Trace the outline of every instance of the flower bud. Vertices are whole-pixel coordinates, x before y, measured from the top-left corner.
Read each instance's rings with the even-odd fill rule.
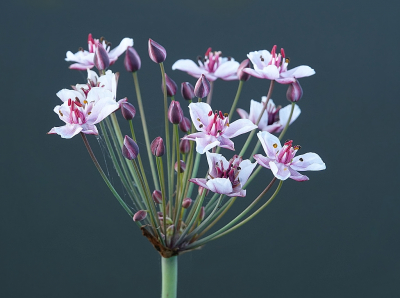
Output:
[[[194,91],[194,87],[188,82],[182,82],[181,87],[181,91],[182,97],[186,100],[192,100],[195,96]]]
[[[162,138],[161,137],[157,137],[152,141],[151,146],[151,150],[152,154],[158,157],[160,157],[164,155],[165,150],[165,146]]]
[[[189,153],[190,149],[190,144],[189,140],[185,139],[181,139],[179,147],[180,148],[180,152],[183,154],[185,154]]]
[[[167,95],[169,97],[175,96],[177,90],[177,86],[175,82],[165,73],[165,79],[166,83]],[[163,83],[161,83],[161,88],[162,92],[164,92]]]
[[[109,57],[107,51],[106,51],[101,43],[97,43],[97,46],[94,57],[94,64],[98,70],[102,71],[108,68],[110,64]]]
[[[174,225],[170,225],[167,229],[166,234],[169,238],[170,237],[174,234],[175,227]]]
[[[203,187],[199,186],[198,188],[198,192],[200,196],[202,196],[204,191],[206,191],[205,196],[207,196],[209,192],[209,190]]]
[[[171,123],[175,124],[179,124],[182,120],[183,116],[183,112],[178,101],[172,100],[174,101],[171,101],[168,112],[168,118]]]
[[[133,217],[133,221],[140,221],[144,220],[147,216],[147,212],[144,210],[139,210],[139,211],[135,213]]]
[[[149,39],[148,45],[148,49],[149,55],[151,59],[152,60],[157,63],[161,63],[164,61],[165,61],[167,54],[165,48],[156,42],[151,39]]]
[[[136,111],[135,107],[130,103],[128,102],[122,102],[120,105],[122,114],[125,119],[127,120],[131,120],[135,117]]]
[[[182,160],[180,160],[180,168],[179,173],[183,173],[186,169],[186,165],[184,161]],[[178,162],[176,162],[174,168],[177,173],[178,170]]]
[[[155,203],[160,204],[162,203],[162,192],[158,190],[154,190],[152,194],[152,197]]]
[[[249,80],[251,76],[243,71],[244,68],[250,68],[250,60],[248,59],[246,59],[242,61],[237,71],[237,73],[239,80],[244,81],[245,81]]]
[[[189,208],[190,207],[192,203],[192,199],[190,198],[185,198],[182,203],[182,207],[185,209]]]
[[[286,96],[288,100],[292,102],[296,102],[300,100],[303,94],[303,91],[301,85],[300,85],[298,80],[296,78],[296,81],[290,84],[287,90]]]
[[[191,122],[188,118],[184,116],[182,120],[179,124],[179,127],[181,131],[185,133],[189,131],[191,127]]]
[[[130,46],[128,46],[126,50],[124,62],[125,69],[129,72],[134,72],[138,71],[141,67],[141,60],[138,54],[134,48]]]
[[[139,153],[139,148],[137,144],[133,139],[126,135],[124,139],[123,147],[122,148],[122,152],[123,156],[129,160],[132,160],[136,158]]]
[[[208,80],[205,76],[203,73],[196,83],[194,90],[194,93],[196,97],[201,98],[207,97],[210,91],[210,84]]]
[[[204,219],[205,215],[205,208],[203,205],[203,208],[202,206],[199,214],[199,218],[198,216],[200,222],[201,221]]]

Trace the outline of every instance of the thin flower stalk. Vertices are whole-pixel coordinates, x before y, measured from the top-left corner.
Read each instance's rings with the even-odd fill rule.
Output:
[[[164,171],[161,157],[156,157],[156,159],[158,174],[161,187],[162,197],[162,202],[163,222],[163,231],[166,231],[166,218],[167,214],[166,209],[167,202],[166,201],[166,189],[165,184]],[[169,214],[170,216],[172,215],[170,214]]]
[[[286,132],[290,124],[292,116],[293,116],[293,112],[296,104],[295,102],[292,102],[291,107],[291,109],[289,117],[287,122],[283,130],[279,136],[279,140],[283,140],[282,139]]]
[[[208,95],[207,94],[207,99],[206,103],[210,105],[211,105],[212,98],[213,94],[214,86],[214,81],[210,81],[210,91]]]
[[[197,152],[193,168],[193,172],[192,173],[191,178],[195,178],[197,175],[199,164],[200,164],[201,154]],[[191,196],[193,190],[194,184],[192,183],[190,183],[187,195],[188,197],[192,197]]]

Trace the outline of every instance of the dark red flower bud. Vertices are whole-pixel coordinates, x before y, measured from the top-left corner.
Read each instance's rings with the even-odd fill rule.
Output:
[[[179,129],[180,127],[181,131],[185,133],[189,131],[191,127],[191,122],[188,118],[184,116],[182,120],[179,124]]]
[[[135,108],[131,103],[127,102],[122,102],[120,105],[122,114],[125,119],[127,120],[131,120],[135,117],[136,113],[136,109]]]
[[[185,209],[189,208],[190,207],[192,203],[192,199],[190,198],[185,198],[182,203],[182,207]]]
[[[207,97],[210,91],[210,84],[208,80],[205,76],[203,73],[196,83],[194,90],[194,93],[196,97],[201,98]]]
[[[95,65],[97,69],[101,71],[106,69],[109,67],[110,63],[107,51],[106,51],[101,43],[97,43],[97,48],[95,52],[94,59],[94,65]]]
[[[182,160],[180,160],[180,168],[179,173],[183,173],[186,169],[186,165],[184,161]],[[174,168],[177,173],[178,170],[178,162],[176,162]]]
[[[139,211],[135,213],[133,217],[133,221],[140,221],[144,220],[147,216],[147,212],[144,210],[139,210]]]
[[[183,112],[178,101],[172,100],[174,101],[171,101],[168,112],[168,118],[171,123],[175,124],[179,124],[182,120],[183,116]]]
[[[185,139],[182,139],[180,142],[180,152],[183,154],[187,154],[190,150],[190,144],[189,140]]]
[[[246,59],[242,61],[237,71],[237,73],[239,80],[244,81],[245,81],[249,80],[251,76],[243,71],[244,68],[250,68],[250,60],[248,59]]]
[[[152,194],[152,197],[155,203],[160,204],[162,203],[162,192],[158,190],[154,190]]]
[[[124,139],[123,147],[122,148],[122,152],[123,156],[129,160],[132,160],[136,158],[139,153],[139,148],[137,144],[133,139],[126,135]]]
[[[151,39],[149,39],[148,45],[148,49],[149,55],[151,59],[152,60],[157,63],[161,63],[161,62],[165,61],[167,54],[165,48],[156,42]]]
[[[134,72],[138,71],[141,67],[141,61],[140,57],[134,48],[130,46],[128,46],[125,55],[124,63],[125,69],[129,72]]]
[[[160,157],[164,155],[165,150],[165,146],[162,138],[161,137],[157,137],[152,141],[151,146],[151,150],[152,154],[158,157]]]
[[[296,81],[290,84],[287,91],[286,96],[288,100],[292,102],[296,102],[300,100],[302,98],[303,92],[301,85],[300,85],[298,80],[296,80]]]
[[[175,96],[177,90],[177,86],[175,82],[165,73],[165,79],[166,83],[167,95],[169,97]],[[163,83],[161,83],[161,88],[162,92],[164,92]]]
[[[181,87],[181,91],[182,97],[186,100],[192,100],[195,96],[194,91],[194,87],[188,82],[182,82]]]

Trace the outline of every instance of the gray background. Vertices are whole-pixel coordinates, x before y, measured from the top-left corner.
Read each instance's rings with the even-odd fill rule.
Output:
[[[233,1],[138,1],[18,1],[0,3],[1,47],[1,128],[0,273],[0,297],[158,297],[160,290],[160,260],[158,255],[112,196],[91,162],[79,136],[69,140],[46,135],[49,128],[62,124],[52,110],[59,101],[55,94],[59,90],[85,81],[85,73],[68,69],[68,63],[63,60],[67,50],[76,51],[80,46],[85,47],[90,31],[96,37],[104,36],[116,46],[123,37],[132,37],[143,62],[139,78],[153,138],[163,133],[162,102],[159,67],[147,57],[147,41],[149,37],[161,43],[167,50],[166,70],[178,84],[188,80],[194,84],[195,79],[182,72],[171,70],[172,63],[181,58],[194,59],[210,46],[241,62],[251,50],[271,49],[274,44],[284,47],[293,67],[304,63],[316,69],[316,75],[301,80],[305,95],[299,104],[303,112],[285,136],[302,145],[302,152],[316,151],[327,164],[327,171],[309,173],[310,181],[303,183],[288,181],[275,201],[256,218],[235,232],[208,244],[202,250],[182,255],[179,261],[179,297],[399,297],[399,197],[397,193],[399,177],[398,72],[399,26],[397,1],[267,1],[263,0]],[[213,109],[228,110],[236,91],[237,82],[216,81]],[[253,78],[245,84],[239,106],[248,110],[250,98],[257,100],[267,93],[268,81]],[[122,56],[111,70],[121,72],[118,93],[119,98],[126,96],[136,103],[131,76],[123,70]],[[271,178],[271,174],[266,169],[251,189],[247,198],[241,199],[229,213],[229,218],[240,212]],[[278,85],[273,94],[275,102],[286,106],[286,87]],[[91,137],[91,144],[98,150],[95,138]],[[116,175],[112,174],[115,184],[119,183]],[[237,144],[245,139],[236,138]]]

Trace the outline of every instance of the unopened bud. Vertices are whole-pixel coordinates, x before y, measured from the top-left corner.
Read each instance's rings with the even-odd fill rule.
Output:
[[[127,102],[122,102],[120,106],[121,107],[121,111],[123,116],[126,120],[131,120],[135,117],[136,113],[136,109],[135,108],[131,103]]]
[[[184,154],[185,154],[189,153],[190,149],[190,144],[189,140],[185,139],[182,139],[180,142],[179,148],[181,153]]]
[[[207,196],[209,192],[209,190],[203,187],[199,186],[198,188],[198,192],[200,196],[202,196],[204,191],[206,191],[205,196]]]
[[[139,211],[135,213],[133,217],[133,221],[140,221],[144,220],[147,216],[147,212],[144,210],[139,210]]]
[[[173,225],[171,225],[167,228],[166,235],[170,237],[171,236],[174,234],[175,226]]]
[[[165,48],[156,42],[151,39],[149,39],[148,45],[148,49],[149,55],[151,59],[152,60],[157,63],[161,63],[164,61],[165,61],[167,54]]]
[[[183,133],[184,131],[185,133],[189,131],[191,127],[191,122],[188,118],[184,116],[182,120],[179,124],[179,127]]]
[[[137,144],[133,139],[126,135],[124,139],[123,147],[122,148],[122,152],[123,156],[129,160],[132,160],[136,158],[139,153],[139,148]]]
[[[152,194],[152,197],[155,203],[160,204],[162,203],[162,192],[158,190],[154,190]]]
[[[286,95],[287,99],[292,102],[296,102],[300,100],[303,94],[303,91],[301,85],[300,85],[298,80],[296,78],[296,81],[292,83],[288,86],[288,89]]]
[[[183,173],[186,169],[186,165],[184,161],[180,160],[180,168],[179,173]],[[178,171],[178,162],[176,162],[174,167],[175,171]]]
[[[178,101],[172,100],[174,101],[171,101],[168,112],[168,118],[171,123],[175,124],[179,124],[182,120],[183,116],[183,112]]]
[[[141,61],[140,57],[134,48],[130,46],[128,46],[125,55],[124,63],[125,69],[129,72],[134,72],[138,71],[141,67]]]
[[[186,100],[192,100],[195,96],[194,91],[194,87],[188,82],[183,82],[181,85],[181,91],[182,97]]]
[[[192,199],[190,198],[185,198],[182,203],[182,207],[186,209],[190,207],[192,203]]]
[[[209,93],[211,88],[208,80],[203,73],[200,78],[198,80],[196,84],[194,89],[194,93],[196,97],[201,98],[207,97]]]
[[[201,221],[204,219],[205,215],[205,208],[203,205],[203,208],[202,206],[199,214],[199,218],[198,216],[200,222]]]
[[[151,150],[152,154],[158,157],[160,157],[164,155],[165,150],[165,146],[162,138],[161,137],[157,137],[152,141],[151,146]]]
[[[177,90],[177,86],[175,82],[165,73],[165,79],[166,83],[167,95],[169,97],[175,96]],[[163,83],[161,83],[161,88],[162,92],[164,92]]]
[[[101,71],[106,69],[109,67],[110,63],[107,51],[106,51],[101,43],[97,42],[97,48],[95,52],[94,59],[94,65],[95,65],[97,69]]]
[[[242,61],[237,71],[237,73],[239,80],[244,81],[245,81],[249,80],[251,76],[243,71],[244,68],[250,68],[250,60],[248,59],[246,59]]]

